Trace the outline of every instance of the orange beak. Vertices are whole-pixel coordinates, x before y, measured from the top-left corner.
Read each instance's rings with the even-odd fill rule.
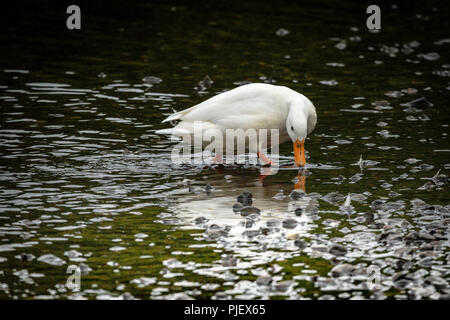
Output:
[[[303,167],[306,163],[305,153],[304,146],[304,140],[301,140],[301,142],[298,138],[293,144],[295,160],[296,165],[300,167],[300,166]]]

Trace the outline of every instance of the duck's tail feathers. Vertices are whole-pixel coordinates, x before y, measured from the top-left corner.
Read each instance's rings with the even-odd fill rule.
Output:
[[[167,128],[169,129],[165,129],[157,130],[154,132],[157,134],[162,134],[178,136],[189,135],[192,133],[188,130],[180,128]]]
[[[182,117],[183,113],[181,112],[177,112],[173,114],[168,117],[161,122],[165,123],[163,122],[168,122],[178,120]]]
[[[174,113],[172,114],[164,120],[162,121],[163,123],[166,122],[174,121],[182,119],[182,118],[193,110],[196,106],[193,106],[193,107],[177,112],[174,110],[173,109]]]

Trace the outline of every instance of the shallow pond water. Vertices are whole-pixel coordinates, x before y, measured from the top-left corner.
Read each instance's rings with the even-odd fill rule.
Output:
[[[448,116],[450,31],[446,2],[427,2],[426,7],[402,4],[382,6],[383,22],[380,33],[367,32],[365,6],[332,2],[274,5],[234,3],[210,5],[165,3],[142,4],[129,1],[102,7],[93,4],[82,6],[82,31],[68,31],[65,27],[65,8],[45,6],[33,2],[25,8],[6,8],[6,19],[2,21],[0,83],[0,299],[164,299],[183,298],[206,299],[412,299],[440,299],[449,297],[450,261],[449,225],[450,221]],[[280,146],[282,168],[277,174],[261,177],[258,165],[179,165],[171,163],[171,148],[176,142],[155,134],[165,116],[247,82],[264,82],[285,85],[308,96],[317,107],[318,125],[306,142],[308,166],[302,173],[292,168],[293,158],[291,143]],[[68,289],[69,265],[76,265],[81,273],[80,290]],[[214,82],[201,81],[207,76]]]

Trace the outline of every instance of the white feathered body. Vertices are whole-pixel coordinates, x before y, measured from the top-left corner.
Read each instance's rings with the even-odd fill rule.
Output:
[[[188,109],[172,114],[162,122],[181,120],[175,127],[157,131],[157,133],[168,134],[185,138],[190,135],[190,143],[194,143],[194,139],[200,138],[194,135],[194,125],[200,126],[202,130],[219,130],[224,138],[224,150],[227,143],[226,138],[226,129],[244,129],[242,130],[255,129],[258,134],[260,129],[266,129],[268,133],[273,129],[279,129],[279,143],[287,142],[290,138],[287,126],[287,118],[295,105],[296,118],[303,118],[304,127],[304,138],[314,129],[316,122],[316,113],[313,104],[304,96],[286,87],[260,83],[255,83],[241,86],[226,92],[217,95]],[[271,147],[269,134],[266,145],[258,141],[258,151]],[[202,140],[203,146],[207,145],[211,142]]]

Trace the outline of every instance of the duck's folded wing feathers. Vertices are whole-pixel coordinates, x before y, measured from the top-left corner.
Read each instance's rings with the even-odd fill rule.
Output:
[[[213,97],[197,105],[190,108],[171,115],[162,122],[177,120],[196,121],[208,121],[229,128],[241,128],[254,127],[256,120],[264,123],[273,118],[279,118],[286,111],[281,105],[282,103],[278,96],[273,94],[260,86],[254,85],[247,85],[249,86],[240,87]],[[250,123],[254,124],[251,126],[247,125]]]

